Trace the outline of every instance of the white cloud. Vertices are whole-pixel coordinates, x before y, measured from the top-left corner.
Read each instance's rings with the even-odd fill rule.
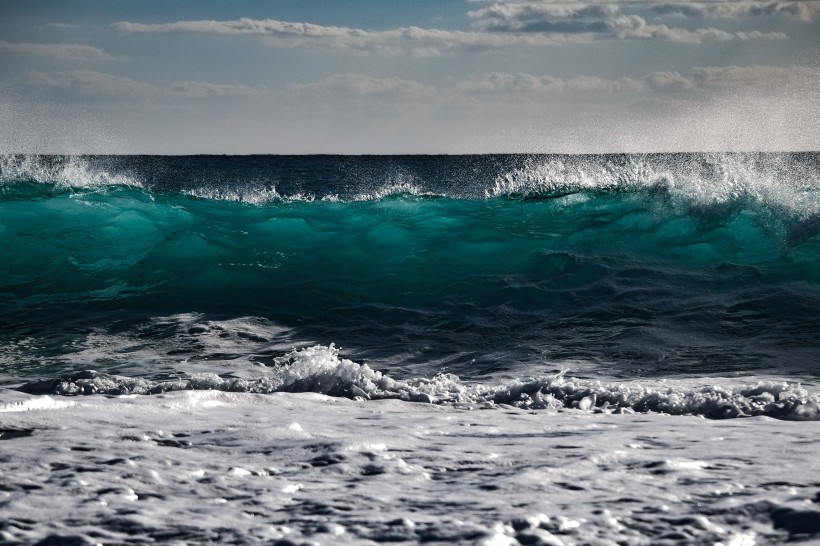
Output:
[[[718,41],[760,39],[782,39],[787,37],[780,32],[766,33],[758,31],[744,32],[729,32],[715,28],[689,29],[670,27],[665,24],[649,23],[640,15],[623,13],[617,3],[564,3],[560,4],[548,2],[528,3],[497,3],[482,9],[468,12],[474,28],[484,31],[502,33],[583,34],[601,39],[618,39],[623,40],[656,39],[678,42],[699,43],[703,41]]]
[[[79,44],[55,43],[48,44],[28,43],[12,43],[5,41],[0,41],[0,54],[9,54],[28,55],[48,57],[60,60],[71,61],[113,61],[126,60],[126,57],[116,57],[98,48],[91,46]]]
[[[760,16],[785,16],[811,22],[820,11],[820,2],[814,1],[751,1],[735,0],[733,1],[696,2],[687,2],[683,1],[659,3],[652,5],[652,10],[658,14],[667,15],[677,15],[690,17],[713,18],[726,18]]]
[[[468,80],[457,84],[456,89],[461,92],[468,93],[543,93],[580,92],[599,93],[636,92],[643,90],[643,83],[636,79],[622,78],[615,80],[589,76],[580,76],[568,79],[563,79],[548,75],[538,76],[526,73],[508,74],[495,72],[486,75],[482,78]]]
[[[146,24],[127,22],[113,23],[113,27],[124,34],[139,33],[194,33],[227,34],[274,35],[278,34],[298,36],[326,37],[330,36],[335,37],[344,36],[358,31],[345,27],[324,26],[307,23],[296,23],[280,21],[272,19],[262,20],[255,20],[248,18],[242,18],[238,20],[221,21],[209,20],[179,21],[174,23],[156,24]]]
[[[722,88],[747,88],[751,87],[779,89],[799,87],[812,91],[815,95],[820,89],[820,68],[796,66],[727,66],[723,67],[696,67],[691,70],[691,81],[699,88],[709,89]]]
[[[418,56],[441,55],[454,50],[479,50],[515,46],[544,46],[588,42],[603,39],[657,39],[681,42],[698,42],[709,40],[784,38],[784,34],[758,32],[734,33],[712,28],[690,30],[649,23],[639,16],[621,14],[618,6],[608,5],[501,4],[497,3],[487,8],[469,13],[474,30],[466,31],[406,27],[384,30],[368,30],[346,27],[281,21],[273,19],[257,20],[246,18],[225,21],[195,20],[158,24],[123,22],[112,24],[113,28],[124,34],[199,33],[222,35],[252,35],[265,37],[269,45],[300,45],[360,53],[401,54],[408,53]]]
[[[130,99],[162,96],[195,99],[230,97],[260,98],[266,94],[265,87],[256,87],[234,84],[222,84],[194,81],[185,81],[175,82],[163,87],[125,77],[89,70],[60,71],[47,73],[32,70],[26,75],[25,83],[34,87],[58,89],[66,93],[82,96],[115,99]]]
[[[518,3],[496,3],[491,6],[480,10],[468,12],[468,16],[473,20],[472,27],[486,31],[549,32],[576,33],[606,31],[606,25],[602,22],[619,14],[618,7],[610,4],[598,5]]]
[[[417,27],[404,27],[395,29],[372,31],[347,27],[325,26],[308,23],[297,23],[274,20],[255,20],[244,18],[238,20],[220,21],[205,20],[195,21],[181,21],[163,24],[148,24],[121,22],[111,25],[123,34],[152,33],[201,33],[223,35],[253,35],[264,36],[270,45],[302,45],[320,47],[336,51],[341,50],[364,54],[370,53],[391,54],[411,53],[417,56],[437,56],[456,49],[487,49],[513,45],[541,46],[583,41],[574,36],[520,35],[506,35],[467,31],[428,29]]]
[[[316,97],[332,95],[383,97],[394,97],[398,96],[409,97],[431,96],[436,94],[435,88],[415,81],[401,79],[396,77],[388,78],[377,78],[362,74],[336,74],[317,82],[306,84],[296,84],[291,86],[291,90],[297,95]]]
[[[727,66],[695,67],[685,72],[673,71],[654,72],[640,77],[610,79],[587,75],[564,78],[548,75],[494,72],[450,84],[445,90],[455,92],[455,96],[484,95],[595,94],[616,94],[677,93],[701,91],[740,90],[796,91],[816,95],[820,85],[820,68],[800,66]],[[168,99],[200,99],[233,97],[251,99],[269,97],[270,93],[266,87],[191,81],[180,81],[161,86],[121,76],[89,70],[58,71],[49,73],[32,70],[27,73],[25,83],[32,87],[57,89],[64,93],[81,96],[114,99],[143,99],[161,97]],[[312,83],[292,84],[287,88],[293,96],[305,98],[343,97],[354,98],[383,98],[408,101],[454,96],[426,83],[395,77],[377,77],[356,73],[338,73]]]
[[[810,22],[820,11],[820,2],[816,0],[505,0],[469,0],[470,2],[493,3],[494,6],[513,6],[512,10],[527,11],[517,6],[530,6],[536,11],[557,16],[564,12],[571,11],[599,9],[603,10],[638,9],[649,10],[661,16],[680,16],[700,18],[772,17],[787,17]]]
[[[654,72],[639,78],[606,79],[593,76],[580,76],[564,79],[548,75],[535,75],[524,73],[511,74],[495,72],[455,84],[455,90],[465,94],[479,94],[502,93],[506,94],[531,93],[645,93],[649,92],[668,93],[702,90],[710,91],[719,90],[790,90],[801,89],[817,95],[820,85],[820,68],[793,66],[780,67],[774,66],[726,66],[722,67],[695,67],[683,74],[677,71]]]
[[[193,98],[228,97],[241,97],[258,98],[266,94],[266,89],[263,87],[254,87],[236,84],[219,84],[196,81],[183,81],[173,83],[167,88],[167,92],[175,96]]]
[[[690,77],[685,76],[676,71],[665,71],[663,72],[657,72],[647,75],[643,79],[651,90],[662,92],[673,92],[691,90],[696,89],[696,86]]]
[[[730,33],[719,29],[711,28],[697,29],[693,31],[680,28],[671,28],[664,24],[649,24],[642,18],[636,15],[618,16],[606,23],[611,34],[620,39],[650,39],[654,38],[677,42],[698,43],[705,40],[716,41],[727,41],[740,38],[746,38],[737,33]],[[777,37],[786,37],[780,35]]]
[[[31,86],[57,88],[78,95],[117,98],[135,98],[146,97],[159,93],[159,88],[150,84],[136,81],[126,77],[113,75],[90,70],[77,70],[46,73],[32,70],[27,75],[25,82]]]

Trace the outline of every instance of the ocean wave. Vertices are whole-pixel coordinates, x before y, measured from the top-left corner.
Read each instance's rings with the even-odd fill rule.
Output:
[[[184,390],[211,390],[268,394],[275,392],[313,392],[327,395],[365,400],[396,399],[475,409],[514,407],[528,410],[551,409],[572,409],[602,413],[654,412],[675,415],[698,415],[714,419],[761,416],[790,420],[820,420],[820,393],[811,393],[799,385],[782,382],[761,382],[748,386],[713,385],[693,387],[671,381],[656,383],[636,381],[615,383],[574,379],[563,374],[546,377],[523,379],[501,384],[468,383],[451,374],[441,374],[431,378],[394,379],[384,373],[342,357],[334,346],[318,345],[291,352],[278,360],[268,375],[255,379],[223,378],[213,373],[198,374],[189,378],[161,381],[124,377],[89,370],[60,378],[27,383],[17,389],[28,394],[51,395],[145,395]]]
[[[344,158],[323,157],[293,158],[273,156],[253,168],[234,167],[214,178],[213,158],[187,157],[168,158],[145,157],[0,155],[0,185],[8,195],[15,185],[35,183],[48,187],[94,191],[124,186],[143,188],[155,195],[188,195],[208,200],[238,202],[262,207],[295,202],[353,202],[446,197],[457,200],[546,199],[574,195],[589,196],[626,193],[670,198],[676,206],[706,209],[727,206],[767,208],[806,220],[820,217],[820,162],[815,154],[707,154],[478,156],[436,161],[441,172],[427,172],[422,159],[411,156],[390,158]]]
[[[378,201],[387,199],[404,198],[429,198],[444,197],[443,194],[428,190],[418,183],[414,177],[403,172],[399,172],[391,175],[387,181],[381,183],[374,188],[360,193],[349,198],[350,201],[357,202]],[[339,202],[346,201],[338,196],[333,196],[333,200]]]
[[[398,178],[374,189],[344,198],[336,194],[323,195],[320,199],[314,194],[301,192],[288,194],[281,194],[275,186],[262,183],[248,182],[233,186],[216,187],[212,186],[182,190],[183,194],[207,200],[218,201],[237,202],[250,205],[261,206],[288,203],[311,203],[318,200],[327,203],[346,203],[369,202],[410,198],[429,198],[442,197],[442,195],[426,191],[411,180]]]
[[[111,187],[128,187],[143,188],[143,183],[132,174],[115,173],[94,162],[91,158],[80,156],[1,155],[0,156],[0,188],[6,188],[25,183],[33,183],[67,189],[103,189]]]
[[[700,154],[694,157],[671,157],[664,161],[658,161],[646,156],[630,156],[614,160],[599,156],[551,157],[531,157],[523,165],[499,174],[491,187],[485,192],[488,198],[499,197],[547,198],[587,192],[639,192],[669,195],[691,206],[708,207],[730,203],[748,204],[753,203],[784,209],[803,217],[816,217],[820,212],[817,196],[820,191],[820,171],[816,166],[781,156],[730,154]]]
[[[511,346],[514,354],[555,354],[633,362],[652,361],[654,366],[722,362],[731,369],[762,369],[769,365],[807,367],[816,354],[820,295],[820,221],[762,207],[689,208],[670,205],[667,194],[589,193],[533,201],[507,198],[473,200],[420,196],[421,181],[412,186],[393,185],[393,197],[353,202],[285,201],[288,192],[270,189],[270,199],[284,199],[264,207],[247,203],[260,194],[237,194],[223,200],[120,186],[104,191],[67,191],[17,196],[0,191],[0,278],[0,315],[8,324],[58,306],[90,316],[113,309],[131,309],[142,317],[194,312],[221,315],[265,317],[285,327],[300,325],[303,339],[324,343],[361,339],[364,347],[407,345],[401,341],[425,331],[455,354],[496,352],[490,345]]]
[[[351,158],[344,172],[340,158],[86,158],[85,176],[100,183],[134,172],[142,187],[115,185],[56,189],[56,174],[0,185],[0,315],[4,330],[26,336],[19,324],[59,318],[70,332],[77,316],[96,317],[118,310],[138,318],[197,313],[220,317],[256,316],[291,329],[300,341],[358,343],[358,355],[376,359],[413,357],[420,366],[449,366],[463,376],[475,354],[483,358],[475,367],[489,369],[498,355],[517,365],[541,356],[553,362],[572,358],[614,364],[637,373],[676,373],[680,368],[745,372],[775,369],[787,376],[817,372],[820,289],[820,215],[811,215],[817,175],[796,176],[784,184],[782,196],[761,181],[760,197],[727,193],[726,201],[689,199],[679,188],[709,188],[705,174],[697,184],[659,175],[663,164],[674,170],[716,171],[701,156]],[[509,194],[487,198],[482,192],[502,172],[562,160],[566,170],[584,171],[583,163],[624,165],[629,174],[595,189],[528,200]],[[809,173],[818,157],[810,155],[792,160],[778,156],[759,157],[761,179],[795,162]],[[632,191],[617,185],[643,176],[646,188]],[[777,205],[801,194],[806,204]],[[50,158],[61,166],[72,159]]]
[[[183,194],[206,200],[236,202],[257,206],[292,201],[302,201],[309,202],[314,200],[309,196],[296,195],[292,196],[283,196],[276,190],[275,186],[270,186],[250,184],[237,187],[207,187],[183,190]]]

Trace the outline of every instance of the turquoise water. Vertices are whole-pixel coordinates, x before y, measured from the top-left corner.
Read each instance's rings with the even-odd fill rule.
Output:
[[[0,533],[7,544],[151,543],[322,544],[773,544],[817,541],[820,525],[817,438],[820,404],[820,154],[663,154],[606,156],[0,157]]]
[[[820,171],[816,154],[757,155],[382,157],[4,157],[0,192],[0,336],[6,347],[0,377],[7,384],[89,367],[122,367],[122,357],[79,362],[72,358],[90,333],[137,333],[144,342],[167,344],[187,333],[179,352],[195,353],[197,329],[208,321],[251,317],[286,332],[275,349],[266,335],[213,353],[225,358],[244,356],[263,365],[282,355],[282,346],[337,343],[347,356],[400,376],[428,376],[442,370],[473,378],[561,369],[568,362],[585,362],[584,373],[645,377],[709,374],[770,374],[820,377]],[[133,365],[130,373],[151,379],[185,367]],[[167,319],[194,314],[195,321]]]

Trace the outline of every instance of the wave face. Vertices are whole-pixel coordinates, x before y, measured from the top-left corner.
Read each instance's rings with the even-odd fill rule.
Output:
[[[143,343],[165,347],[169,363],[176,350],[201,360],[241,357],[266,366],[287,352],[283,347],[340,344],[349,359],[370,362],[398,378],[432,377],[442,369],[468,379],[541,374],[569,368],[579,375],[649,378],[683,375],[767,373],[808,378],[820,378],[820,154],[372,157],[299,156],[197,157],[57,157],[7,156],[0,158],[0,360],[3,383],[51,377],[84,368],[77,360],[93,336],[136,336]],[[237,335],[212,326],[243,317],[270,325],[271,331],[246,334],[227,351],[216,342],[211,351],[177,347],[182,337],[202,346]],[[181,364],[158,365],[159,356],[131,369],[140,378],[155,382],[185,371]],[[104,373],[122,370],[122,358],[110,355],[86,362]],[[193,322],[167,318],[195,315]]]

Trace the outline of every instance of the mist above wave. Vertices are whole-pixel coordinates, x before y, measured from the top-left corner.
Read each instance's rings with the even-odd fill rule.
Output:
[[[67,189],[102,189],[113,186],[124,186],[140,188],[142,184],[137,176],[132,173],[115,172],[108,169],[97,160],[91,157],[73,156],[4,155],[0,155],[0,191],[21,183],[33,183]]]
[[[820,210],[817,194],[820,189],[820,170],[816,162],[795,161],[792,157],[780,155],[702,154],[693,157],[671,155],[659,161],[657,157],[628,156],[617,161],[600,157],[532,158],[524,165],[500,174],[487,192],[487,196],[516,196],[526,198],[550,197],[576,193],[603,192],[642,192],[666,195],[685,205],[703,208],[729,204],[766,206],[788,211],[804,218],[816,216]]]
[[[675,374],[681,369],[744,373],[776,369],[788,376],[817,373],[820,230],[817,154],[664,154],[623,156],[289,157],[15,157],[6,161],[0,191],[0,234],[6,259],[0,259],[0,316],[14,348],[29,335],[17,324],[41,321],[35,331],[72,330],[76,316],[97,317],[116,310],[135,319],[199,312],[224,317],[257,316],[291,329],[301,342],[356,344],[356,357],[382,360],[393,356],[421,367],[415,375],[428,376],[444,365],[464,376],[480,376],[499,363],[574,358],[617,365],[638,375]],[[23,348],[25,366],[36,369],[39,355]]]
[[[820,158],[817,154],[735,153],[680,154],[423,156],[190,156],[168,157],[144,156],[58,156],[0,155],[0,184],[8,193],[14,184],[24,182],[89,191],[102,190],[111,186],[143,187],[155,193],[184,194],[212,200],[235,201],[259,206],[298,201],[324,201],[345,202],[370,201],[403,197],[449,197],[455,199],[548,198],[574,194],[621,192],[664,194],[695,206],[711,206],[729,203],[753,203],[785,209],[803,217],[818,215],[817,193],[820,189]]]

